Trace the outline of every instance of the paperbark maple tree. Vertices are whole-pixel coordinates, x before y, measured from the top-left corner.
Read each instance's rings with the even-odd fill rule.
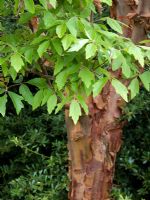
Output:
[[[112,187],[115,168],[116,155],[120,148],[121,144],[123,122],[118,121],[122,114],[123,101],[113,88],[110,83],[107,83],[102,92],[95,98],[91,97],[88,101],[89,115],[81,117],[76,125],[74,125],[70,118],[67,109],[66,112],[66,119],[68,134],[70,157],[70,176],[71,182],[69,199],[74,200],[105,200],[110,199],[110,192]],[[150,1],[119,0],[114,0],[111,9],[111,16],[119,20],[124,23],[123,28],[123,32],[124,36],[132,39],[136,43],[148,39],[148,34],[150,30]],[[117,79],[121,79],[121,73],[119,70],[117,73],[113,74]],[[98,9],[102,6],[98,5]]]
[[[14,13],[17,25],[14,33],[8,33],[5,29],[5,24],[2,20],[1,27],[0,47],[2,52],[0,60],[2,81],[1,85],[0,112],[4,117],[6,110],[7,97],[11,99],[18,114],[23,107],[23,101],[28,102],[32,106],[33,110],[40,106],[47,104],[47,109],[50,115],[55,108],[55,114],[65,105],[66,121],[68,136],[68,142],[70,165],[70,178],[71,182],[69,196],[69,200],[103,200],[110,199],[110,192],[112,184],[115,166],[116,155],[120,148],[121,144],[121,136],[123,123],[118,120],[122,114],[122,107],[124,102],[135,97],[139,92],[139,86],[141,82],[148,91],[150,82],[149,77],[150,73],[148,70],[144,71],[144,65],[149,63],[150,57],[150,48],[142,45],[150,41],[144,41],[149,38],[150,4],[147,0],[141,0],[137,1],[131,0],[116,0],[112,2],[111,0],[95,0],[93,5],[93,0],[74,1],[70,0],[38,0],[40,1],[26,0],[24,1],[14,0]],[[103,11],[101,3],[105,3],[111,7],[111,18],[108,17],[100,18],[100,23],[94,23],[93,17],[93,13],[96,13],[95,6],[99,13]],[[29,81],[30,74],[35,77]],[[6,1],[2,1],[2,7]],[[115,20],[114,19],[121,21],[121,24]],[[138,43],[143,40],[140,46]],[[32,89],[34,85],[37,89]]]

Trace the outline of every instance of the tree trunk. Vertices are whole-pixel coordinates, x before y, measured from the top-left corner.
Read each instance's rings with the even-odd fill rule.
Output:
[[[69,200],[110,200],[110,194],[114,174],[116,155],[120,148],[121,144],[121,136],[123,124],[118,120],[121,116],[121,105],[123,101],[119,95],[115,91],[109,82],[104,88],[101,94],[95,98],[90,97],[88,100],[89,111],[89,115],[80,117],[79,121],[75,126],[69,115],[68,109],[65,110],[68,136],[69,160],[70,160],[69,173],[71,182],[70,185]],[[149,30],[150,10],[150,0],[115,0],[113,2],[113,6],[111,10],[112,17],[116,18],[129,26],[129,28],[125,26],[124,29],[124,35],[131,38],[135,43],[147,38],[147,34]],[[121,79],[119,72],[115,73],[116,77]]]

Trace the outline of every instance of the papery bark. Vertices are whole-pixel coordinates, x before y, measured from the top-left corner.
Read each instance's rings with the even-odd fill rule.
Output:
[[[109,194],[112,184],[114,172],[114,165],[116,157],[116,153],[119,151],[121,143],[122,124],[117,121],[121,115],[121,110],[119,105],[122,100],[116,92],[109,82],[101,94],[94,99],[91,98],[88,103],[90,112],[89,116],[82,116],[76,126],[68,115],[68,110],[66,110],[66,122],[68,133],[68,145],[70,153],[70,177],[71,181],[69,199],[72,200],[98,200],[109,199]]]
[[[69,200],[109,200],[111,188],[112,188],[115,165],[116,155],[120,148],[123,123],[118,121],[122,114],[121,106],[123,101],[119,95],[115,91],[111,84],[107,83],[102,92],[102,93],[95,98],[90,97],[88,100],[89,111],[89,115],[80,117],[79,122],[75,125],[69,116],[68,109],[66,109],[66,121],[68,136],[68,143],[70,166],[69,172],[71,184],[70,185]],[[132,39],[136,43],[147,38],[150,25],[150,0],[114,0],[111,10],[111,16],[119,20],[129,26],[123,26],[123,30],[124,36]],[[119,74],[115,73],[116,78],[121,78]]]

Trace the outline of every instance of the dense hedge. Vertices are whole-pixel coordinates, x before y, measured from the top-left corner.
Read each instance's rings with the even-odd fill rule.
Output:
[[[123,143],[122,148],[118,156],[116,171],[115,183],[116,183],[123,193],[130,194],[132,200],[140,200],[144,199],[149,200],[150,198],[150,94],[143,91],[138,97],[125,108],[125,118],[129,121],[124,130],[123,139]],[[120,192],[120,189],[114,191],[116,194]]]
[[[67,187],[68,183],[67,174],[67,156],[66,133],[63,114],[48,116],[43,108],[32,113],[30,108],[26,108],[19,116],[15,116],[11,108],[10,109],[11,113],[4,118],[0,117],[0,196],[0,200],[63,200],[67,199]],[[139,200],[144,199],[149,200],[150,192],[150,112],[150,94],[147,94],[143,93],[126,107],[124,118],[128,119],[130,123],[125,127],[124,134],[123,145],[118,157],[116,168],[116,175],[114,183],[113,195],[116,200],[122,200],[126,199]]]
[[[12,114],[4,118],[0,118],[0,163],[1,161],[0,170],[0,200],[62,200],[67,199],[66,194],[67,194],[66,189],[68,184],[67,173],[67,159],[66,138],[66,134],[64,124],[64,119],[62,114],[54,116],[50,116],[43,111],[44,110],[39,110],[36,112],[31,113],[31,109],[27,109],[22,112],[20,116],[16,116]]]

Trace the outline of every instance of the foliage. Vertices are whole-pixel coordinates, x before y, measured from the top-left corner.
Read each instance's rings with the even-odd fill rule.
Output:
[[[50,200],[62,200],[66,199],[67,191],[66,193],[68,182],[67,175],[67,159],[66,138],[66,134],[64,124],[64,118],[62,114],[51,116],[44,114],[46,110],[39,110],[31,113],[31,108],[27,109],[18,116],[14,116],[12,112],[5,118],[0,117],[0,159],[1,163],[0,168],[0,200],[6,200],[4,199],[15,200]]]
[[[114,193],[117,197],[121,194],[127,195],[133,200],[139,200],[143,199],[148,200],[150,195],[150,146],[149,148],[150,134],[150,92],[148,95],[144,90],[138,97],[125,108],[125,113],[126,113],[124,117],[129,121],[128,125],[124,129],[123,141],[123,145],[118,157],[116,169],[116,174],[115,181],[116,187]]]
[[[62,114],[51,116],[45,113],[45,109],[37,109],[37,111],[31,112],[31,109],[26,109],[18,116],[14,116],[10,106],[10,112],[9,116],[0,119],[0,159],[1,163],[0,170],[0,179],[1,183],[0,188],[0,199],[2,200],[6,199],[13,200],[23,199],[28,200],[32,199],[41,200],[47,199],[56,200],[66,199],[68,182],[66,174],[67,168],[66,131],[64,125],[64,119]],[[143,199],[148,200],[150,193],[149,171],[150,153],[149,143],[150,137],[149,133],[150,131],[150,95],[144,91],[124,109],[125,114],[123,120],[128,119],[128,124],[125,128],[123,136],[123,143],[121,151],[118,156],[116,167],[116,175],[114,183],[113,195],[116,200],[139,200]]]
[[[1,56],[0,60],[1,70],[1,101],[4,107],[0,109],[0,114],[5,115],[7,98],[11,99],[18,114],[24,106],[24,100],[32,105],[33,110],[47,103],[48,112],[50,113],[56,108],[56,114],[66,103],[70,102],[77,108],[78,112],[73,109],[70,110],[70,115],[76,124],[81,112],[81,106],[87,113],[87,108],[85,108],[85,99],[94,92],[94,96],[98,95],[106,83],[110,81],[117,91],[123,98],[126,101],[135,97],[139,92],[139,85],[141,81],[147,90],[149,90],[149,78],[150,73],[147,69],[141,76],[137,63],[143,66],[149,62],[150,48],[134,44],[128,39],[124,38],[118,34],[122,33],[121,25],[116,21],[107,16],[100,19],[99,23],[95,23],[92,18],[89,21],[89,16],[96,11],[92,0],[75,1],[69,0],[49,0],[45,1],[41,0],[37,1],[30,0],[26,1],[21,1],[17,0],[11,1],[6,1],[2,0],[1,3],[2,8],[7,2],[6,11],[2,10],[0,12],[1,17],[15,19],[15,30],[8,32],[7,23],[1,21],[1,31],[0,44]],[[115,78],[107,66],[112,66],[112,70],[115,71],[121,67],[124,79],[131,79],[132,81],[128,88]],[[111,5],[112,0],[104,0],[101,2]],[[84,100],[80,101],[76,94],[82,96]],[[37,78],[33,77],[31,74],[37,75]],[[16,90],[11,90],[16,86]],[[35,88],[30,87],[32,84]],[[11,5],[10,11],[8,11]]]

